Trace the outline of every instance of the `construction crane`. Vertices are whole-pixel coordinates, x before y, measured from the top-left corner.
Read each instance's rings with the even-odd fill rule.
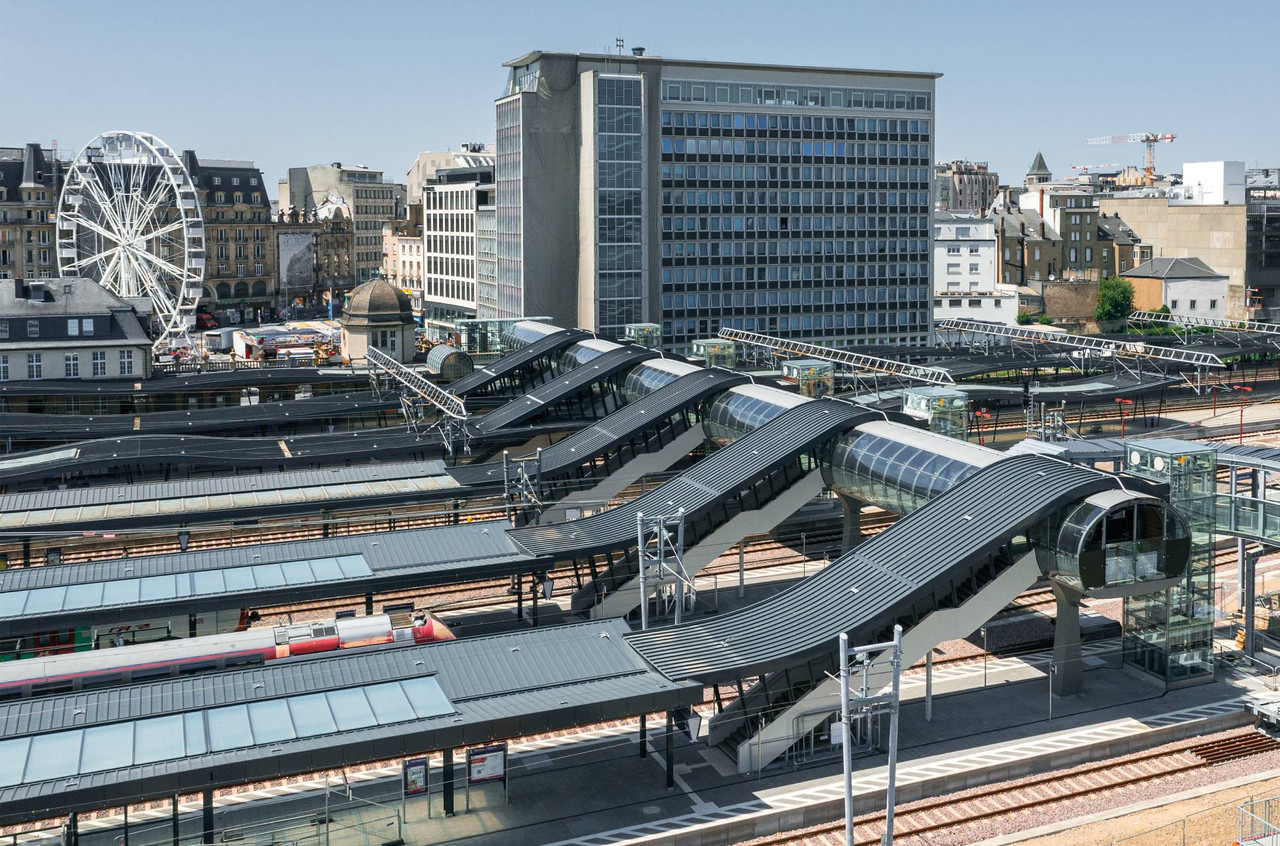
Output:
[[[1154,144],[1161,142],[1171,142],[1177,137],[1173,134],[1145,133],[1126,134],[1106,136],[1088,139],[1084,143],[1088,145],[1108,145],[1130,143],[1142,143],[1146,145],[1144,172],[1146,185],[1151,187],[1154,183],[1155,172],[1154,161]]]

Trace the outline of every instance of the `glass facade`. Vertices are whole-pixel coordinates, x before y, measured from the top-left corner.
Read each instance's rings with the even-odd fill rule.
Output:
[[[1185,577],[1177,587],[1124,600],[1125,662],[1163,679],[1170,688],[1213,680],[1212,639],[1214,621],[1213,584],[1216,517],[1216,454],[1212,447],[1167,439],[1152,439],[1140,442],[1125,441],[1125,471],[1171,485],[1169,501],[1185,521],[1191,536],[1191,556]]]
[[[1062,522],[1054,552],[1055,577],[1083,591],[1117,588],[1164,580],[1180,575],[1187,565],[1191,540],[1189,530],[1173,508],[1158,500],[1147,500],[1130,497],[1123,504],[1107,506],[1095,496],[1077,506]]]
[[[667,347],[687,351],[693,338],[712,336],[722,325],[843,346],[876,343],[924,345],[929,335],[929,203],[932,149],[931,94],[919,92],[686,80],[662,81],[660,172],[661,312]],[[891,110],[895,117],[849,115],[849,110]],[[697,103],[715,104],[701,111]]]
[[[854,432],[837,439],[831,446],[824,465],[824,479],[831,488],[859,500],[876,505],[898,514],[908,514],[978,471],[979,466],[938,452],[871,433]]]
[[[595,177],[596,210],[595,329],[601,336],[620,338],[626,325],[644,320],[644,261],[643,239],[644,217],[644,137],[643,92],[640,77],[600,75],[596,80],[595,127],[596,170]]]
[[[517,94],[497,103],[496,110],[495,222],[495,295],[492,314],[480,315],[486,317],[508,318],[524,316],[523,290],[523,167],[522,104],[521,95]]]
[[[624,378],[623,391],[628,403],[634,402],[668,385],[687,373],[697,371],[696,367],[679,362],[662,362],[657,364],[643,363],[631,369]]]
[[[434,677],[421,678],[272,699],[190,712],[0,740],[0,758],[6,762],[0,769],[0,787],[28,784],[213,753],[455,714],[455,709]]]
[[[744,386],[731,389],[719,395],[709,403],[703,418],[704,428],[708,438],[720,446],[725,446],[765,425],[784,412],[808,400],[798,396],[773,390]]]

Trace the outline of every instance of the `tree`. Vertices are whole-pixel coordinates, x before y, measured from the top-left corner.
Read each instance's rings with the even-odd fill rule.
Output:
[[[1095,309],[1095,319],[1099,321],[1109,321],[1122,319],[1128,316],[1132,311],[1133,306],[1134,290],[1132,283],[1122,277],[1112,276],[1101,279],[1099,287],[1099,292],[1097,305]]]
[[[1049,315],[1045,314],[1042,314],[1038,316],[1036,323],[1043,325],[1050,325],[1053,323],[1053,319]]]
[[[1017,314],[1017,323],[1020,325],[1026,325],[1034,322],[1035,316],[1030,312],[1026,311],[1022,311]]]

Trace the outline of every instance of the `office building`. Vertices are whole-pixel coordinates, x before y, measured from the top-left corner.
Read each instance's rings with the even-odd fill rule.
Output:
[[[617,337],[630,322],[661,323],[666,348],[682,350],[725,325],[842,346],[874,343],[923,344],[930,338],[930,226],[935,74],[677,60],[647,56],[638,48],[630,56],[535,52],[510,62],[507,94],[496,103],[496,316],[547,315],[562,325],[578,325]]]

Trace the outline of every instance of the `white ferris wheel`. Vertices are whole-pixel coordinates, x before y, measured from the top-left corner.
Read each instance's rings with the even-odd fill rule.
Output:
[[[120,297],[150,299],[157,349],[176,347],[188,343],[204,278],[205,249],[203,220],[195,187],[180,157],[163,141],[147,132],[113,131],[101,134],[84,147],[69,166],[57,211],[58,260],[62,276],[89,276]]]

